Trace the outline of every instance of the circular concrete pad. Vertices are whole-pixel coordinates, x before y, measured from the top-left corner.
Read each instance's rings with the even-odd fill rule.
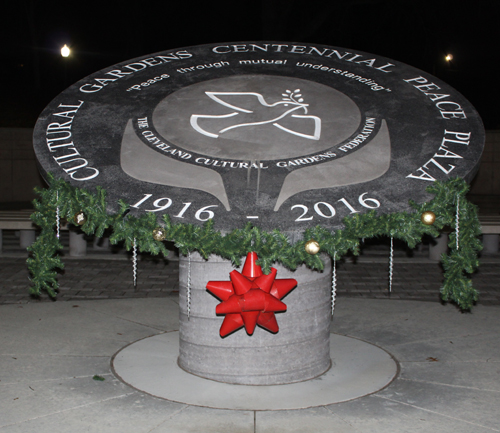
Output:
[[[360,340],[331,333],[331,350],[332,368],[321,376],[307,381],[284,385],[262,386],[234,385],[204,379],[186,372],[178,366],[179,340],[178,332],[169,332],[142,339],[123,348],[113,357],[112,364],[115,374],[125,383],[139,390],[160,398],[192,405],[223,409],[254,410],[275,410],[298,409],[326,405],[354,399],[373,393],[385,387],[394,379],[398,372],[398,365],[390,354],[378,347]]]

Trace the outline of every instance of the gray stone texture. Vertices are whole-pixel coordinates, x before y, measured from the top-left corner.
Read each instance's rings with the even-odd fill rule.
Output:
[[[211,216],[202,210],[209,205],[216,229],[227,230],[239,228],[249,221],[266,230],[278,229],[300,234],[307,228],[320,225],[333,231],[343,227],[343,218],[353,213],[365,213],[375,208],[382,214],[411,210],[410,199],[420,203],[433,198],[425,189],[435,180],[444,181],[457,176],[471,181],[477,170],[484,145],[484,130],[477,112],[461,94],[437,78],[399,62],[368,53],[354,52],[338,47],[287,44],[282,50],[275,44],[246,42],[242,51],[210,44],[145,56],[113,65],[114,70],[129,71],[105,87],[101,81],[111,70],[98,71],[71,86],[53,100],[39,116],[33,135],[35,150],[43,177],[50,171],[76,186],[93,189],[99,185],[108,191],[108,211],[116,212],[119,198],[132,205],[131,216],[155,209],[158,219],[166,212],[176,221],[200,225]],[[442,94],[438,101],[425,89],[434,89]],[[71,126],[60,124],[61,118],[70,119]]]
[[[125,383],[136,389],[163,399],[199,406],[222,409],[277,410],[300,409],[310,407],[323,406],[355,399],[374,393],[388,386],[399,372],[398,365],[389,353],[378,347],[358,339],[330,333],[331,356],[333,363],[332,368],[317,378],[289,384],[277,385],[236,385],[206,379],[187,372],[179,367],[177,360],[179,351],[179,332],[167,332],[143,339],[125,347],[113,357],[112,366],[114,373]],[[199,391],[192,394],[193,388]]]
[[[14,146],[23,146],[30,149],[30,159],[35,160],[35,156],[32,146],[31,137],[33,133],[33,128],[0,128],[0,203],[11,202],[20,202],[34,198],[33,188],[37,186],[41,187],[45,185],[41,178],[35,165],[25,168],[23,181],[16,186],[16,195],[14,191],[14,185],[12,179],[12,168],[18,158],[15,159],[11,149]],[[498,207],[498,196],[500,196],[500,131],[488,130],[485,135],[485,145],[478,172],[471,185],[471,193],[474,203],[478,205],[483,212],[488,213]]]
[[[331,260],[324,256],[325,268],[323,272],[314,271],[303,265],[293,272],[276,264],[277,278],[295,278],[299,284],[282,300],[287,306],[287,312],[275,314],[280,328],[278,334],[273,334],[257,326],[253,335],[249,336],[243,328],[223,338],[218,334],[223,318],[215,316],[215,307],[220,301],[206,290],[207,281],[229,281],[229,273],[234,269],[229,262],[213,256],[207,262],[197,253],[192,253],[190,258],[180,257],[179,287],[180,321],[180,346],[179,365],[186,370],[200,376],[224,382],[256,385],[289,383],[309,379],[325,372],[330,366],[329,336],[330,310]],[[190,274],[191,302],[190,318],[187,317],[187,288],[188,274]]]

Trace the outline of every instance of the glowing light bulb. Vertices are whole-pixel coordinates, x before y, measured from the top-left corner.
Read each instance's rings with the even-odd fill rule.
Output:
[[[68,57],[70,55],[71,51],[69,47],[65,44],[61,49],[61,56],[64,57]]]
[[[453,60],[453,55],[451,54],[447,54],[445,58],[445,60],[449,62]]]

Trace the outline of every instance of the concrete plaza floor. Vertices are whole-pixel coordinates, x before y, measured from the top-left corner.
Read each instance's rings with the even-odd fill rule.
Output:
[[[229,410],[213,409],[163,400],[131,388],[114,376],[110,366],[111,357],[126,345],[143,338],[177,329],[178,301],[174,294],[161,298],[15,304],[0,305],[0,432],[75,432],[159,433],[164,432],[341,432],[345,433],[392,432],[500,432],[500,306],[478,305],[471,313],[462,314],[452,305],[415,301],[339,298],[332,323],[332,332],[358,338],[376,345],[391,353],[399,363],[400,371],[395,380],[383,390],[351,401],[305,409],[277,411]],[[94,380],[96,374],[105,380]]]
[[[386,350],[397,360],[400,370],[394,381],[378,392],[346,402],[294,410],[238,410],[216,409],[164,400],[136,390],[122,382],[112,373],[111,358],[122,348],[139,340],[178,329],[178,263],[144,257],[139,263],[138,288],[133,287],[129,255],[90,254],[84,258],[65,258],[66,269],[59,279],[61,288],[57,302],[52,302],[45,296],[38,300],[29,297],[25,253],[6,250],[0,256],[0,433],[27,432],[117,432],[121,433],[202,432],[260,433],[299,432],[387,433],[414,432],[500,432],[500,295],[499,291],[500,261],[498,255],[483,257],[483,265],[472,280],[481,292],[481,300],[470,313],[462,313],[453,305],[439,303],[438,292],[442,277],[441,268],[421,255],[410,258],[396,254],[393,293],[387,294],[387,254],[364,254],[355,264],[348,260],[338,264],[339,295],[331,328],[332,333],[357,338]]]

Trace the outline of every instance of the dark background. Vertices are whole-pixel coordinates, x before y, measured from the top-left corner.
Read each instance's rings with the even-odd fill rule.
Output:
[[[396,0],[300,1],[296,0],[216,1],[193,2],[188,0],[148,2],[84,1],[18,0],[3,4],[1,13],[0,127],[32,127],[42,109],[63,89],[87,75],[116,63],[147,54],[179,47],[214,42],[273,40],[333,45],[380,55],[403,62],[437,76],[465,95],[480,113],[487,129],[500,129],[500,121],[496,111],[498,96],[498,44],[500,40],[500,0],[424,0],[416,1]],[[72,48],[70,58],[61,58],[60,49],[65,43]],[[446,62],[445,57],[450,52],[453,56],[452,62]]]

